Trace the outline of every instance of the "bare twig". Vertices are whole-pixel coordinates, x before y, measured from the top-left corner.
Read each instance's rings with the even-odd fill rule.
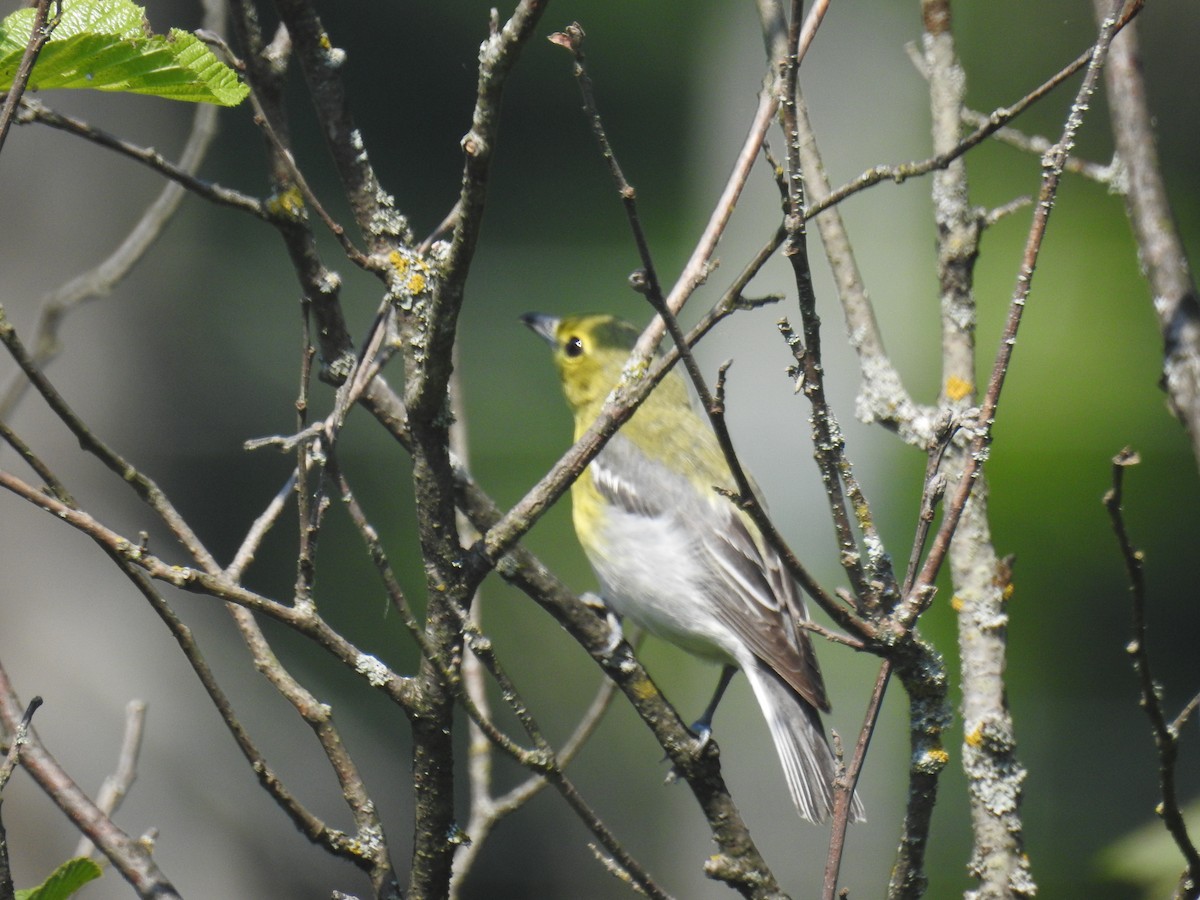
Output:
[[[635,191],[625,178],[608,137],[595,101],[582,50],[583,30],[577,23],[550,38],[553,42],[571,51],[575,60],[575,73],[583,95],[584,108],[623,203],[643,267],[636,275],[635,288],[644,293],[669,333],[700,400],[709,417],[736,486],[735,502],[742,509],[757,508],[753,516],[757,523],[768,519],[735,450],[725,419],[723,398],[712,393],[691,351],[691,347],[675,316],[675,311],[663,296],[647,239],[638,214]],[[764,525],[764,532],[798,574],[798,582],[818,600],[829,597],[796,558],[773,525]],[[806,26],[810,42],[824,11],[818,6]],[[732,212],[738,196],[735,192],[730,196],[726,219]],[[718,378],[718,386],[724,381],[724,367]]]
[[[30,702],[15,729],[9,734],[9,743],[4,758],[0,763],[0,806],[3,801],[3,792],[12,774],[19,762],[22,747],[28,742],[30,725],[34,713],[43,702],[41,696],[35,696]],[[0,898],[7,900],[15,896],[6,831],[0,820]]]
[[[127,794],[137,776],[137,765],[143,737],[147,704],[137,699],[127,702],[125,713],[125,728],[115,771],[103,780],[96,799],[97,806],[107,816],[111,818]],[[96,847],[86,835],[80,839],[73,854],[76,858],[90,856]]]
[[[293,472],[268,505],[252,524],[228,567],[224,570],[226,577],[235,582],[241,580],[246,570],[252,562],[262,541],[281,515],[288,499],[295,489],[296,473]]]
[[[586,802],[563,772],[564,764],[554,753],[520,696],[516,688],[500,665],[492,649],[492,643],[467,622],[463,624],[468,646],[495,680],[512,711],[534,743],[535,749],[532,754],[523,754],[522,763],[536,770],[557,789],[585,825],[619,864],[621,868],[646,895],[666,900],[668,896],[632,856]],[[491,731],[490,724],[484,719],[477,723],[486,731]]]
[[[143,147],[117,137],[82,120],[54,111],[37,100],[25,99],[17,120],[23,124],[36,122],[72,134],[119,153],[144,165],[194,194],[215,204],[244,212],[264,220],[270,219],[270,212],[260,200],[235,190],[196,178],[183,163],[172,163],[152,148]]]
[[[347,102],[341,75],[346,52],[334,46],[314,7],[303,0],[276,0],[275,5],[292,41],[328,147],[331,153],[346,196],[354,212],[355,220],[367,243],[369,255],[386,255],[396,243],[411,245],[412,237],[404,216],[396,209],[394,200],[380,185]],[[360,265],[368,260],[356,258],[344,241],[343,246],[349,257]],[[280,144],[285,163],[291,152]]]
[[[153,149],[140,148],[69,117],[52,112],[36,101],[26,101],[21,108],[19,122],[39,122],[74,133],[129,155],[167,177],[168,182],[114,251],[97,266],[76,276],[38,300],[39,315],[33,343],[35,363],[44,369],[60,350],[59,329],[64,318],[85,301],[106,294],[127,275],[153,245],[181,204],[185,191],[190,189],[217,203],[223,202],[257,215],[264,214],[257,200],[199,180],[195,176],[217,132],[217,108],[210,104],[197,104],[189,134],[177,164],[171,164]],[[27,380],[17,375],[0,401],[0,418],[6,418],[29,385]],[[225,22],[225,4],[219,0],[203,0],[205,28],[220,30]]]
[[[854,792],[878,718],[886,688],[892,669],[891,660],[883,660],[864,717],[864,723],[860,731],[851,760],[837,786],[831,835],[824,874],[822,897],[826,900],[833,900],[836,894],[839,874],[844,852],[846,832],[851,815]]]
[[[963,477],[957,487],[914,588],[932,585],[941,566],[971,488],[975,474],[983,463],[1002,388],[1015,345],[1024,307],[1031,288],[1033,274],[1066,159],[1074,143],[1074,138],[1097,82],[1108,47],[1119,25],[1127,21],[1142,5],[1136,1],[1119,19],[1106,20],[1094,45],[1087,74],[1077,94],[1060,139],[1043,161],[1043,178],[1008,314],[979,415],[980,427],[976,429]]]
[[[77,827],[93,841],[143,900],[179,900],[180,896],[171,882],[155,863],[148,848],[116,826],[82,791],[44,746],[31,729],[21,749],[21,766]],[[15,733],[25,712],[20,703],[5,669],[0,665],[0,723],[11,734]]]
[[[217,567],[212,557],[194,532],[154,481],[139,471],[97,437],[75,413],[41,371],[28,352],[0,306],[0,339],[30,382],[43,398],[48,406],[78,439],[82,448],[96,456],[100,461],[132,487],[141,499],[155,511],[192,557],[200,564],[215,571]]]
[[[408,680],[391,671],[377,659],[364,653],[333,629],[313,610],[301,610],[260,595],[230,580],[218,568],[215,573],[166,563],[139,544],[131,541],[100,523],[87,513],[72,508],[6,472],[0,470],[0,487],[10,491],[87,535],[108,551],[144,571],[151,577],[186,591],[207,595],[238,604],[269,616],[301,633],[333,655],[399,705],[406,706],[410,701]]]
[[[1131,601],[1132,638],[1126,648],[1139,684],[1141,705],[1149,719],[1158,755],[1158,770],[1161,801],[1157,808],[1165,826],[1185,859],[1186,869],[1179,896],[1195,897],[1200,889],[1200,854],[1191,839],[1179,805],[1176,778],[1179,732],[1177,727],[1167,722],[1163,708],[1161,687],[1153,679],[1147,643],[1146,594],[1143,553],[1134,546],[1125,524],[1122,504],[1125,469],[1140,462],[1140,457],[1126,447],[1112,460],[1112,486],[1103,499],[1120,549],[1130,587]]]
[[[0,794],[3,791],[20,761],[21,748],[29,742],[32,718],[36,711],[44,702],[40,696],[35,696],[28,704],[24,713],[16,724],[15,728],[11,728],[8,740],[8,746],[3,760],[0,764]]]
[[[1094,52],[1089,49],[1011,106],[995,109],[987,118],[987,123],[946,150],[924,160],[873,167],[831,193],[822,202],[813,204],[805,210],[805,218],[811,218],[833,205],[840,203],[848,197],[883,181],[891,181],[899,184],[909,179],[943,169],[1028,109],[1090,63]],[[1144,4],[1144,0],[1133,0],[1121,13],[1115,24],[1116,31],[1120,31],[1136,16]]]
[[[302,196],[305,202],[317,215],[339,242],[347,258],[365,270],[377,269],[377,263],[355,246],[343,228],[326,210],[300,170],[291,151],[276,132],[271,119],[255,91],[251,90],[249,98],[255,113],[255,121],[262,130],[266,138],[276,151],[278,159],[282,160],[288,176]],[[233,68],[245,71],[245,64],[239,60],[219,34],[207,30],[196,33],[202,40],[218,49]]]
[[[1073,155],[1067,159],[1064,167],[1065,171],[1076,174],[1122,193],[1121,180],[1122,165],[1118,157],[1104,165],[1088,160],[1081,159]],[[993,131],[991,135],[994,139],[1031,155],[1041,156],[1052,148],[1052,142],[1043,136],[1027,134],[1017,129],[1006,126]],[[976,128],[990,127],[991,122],[989,115],[965,108],[962,112],[962,120]]]
[[[1156,147],[1154,118],[1148,106],[1136,31],[1132,27],[1114,41],[1105,73],[1112,128],[1124,179],[1126,206],[1138,247],[1138,258],[1153,291],[1153,306],[1164,342],[1163,383],[1173,412],[1187,428],[1198,466],[1200,462],[1200,301],[1185,249],[1177,229],[1160,168]],[[1093,0],[1099,17],[1108,14],[1105,0]]]
[[[12,124],[17,107],[24,93],[38,57],[61,18],[62,12],[61,0],[36,0],[30,34],[24,53],[15,73],[0,113],[0,151],[2,149]],[[54,18],[49,18],[49,8],[52,1],[56,10]]]

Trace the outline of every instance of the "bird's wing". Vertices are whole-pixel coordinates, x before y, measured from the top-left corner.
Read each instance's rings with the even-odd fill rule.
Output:
[[[732,502],[713,491],[711,495],[698,494],[688,478],[649,456],[618,432],[590,465],[595,488],[610,503],[624,511],[651,518],[671,518],[675,526],[691,534],[704,566],[711,572],[709,593],[715,617],[738,638],[740,642],[816,708],[828,712],[829,704],[816,658],[808,636],[795,622],[806,617],[799,592],[774,549],[753,539],[750,525]]]
[[[758,659],[764,662],[813,706],[823,711],[830,709],[820,670],[808,635],[797,623],[797,618],[807,619],[798,591],[774,549],[755,540],[746,521],[730,502],[725,502],[718,527],[707,530],[703,538],[703,547],[728,590],[717,598],[720,619],[744,641]]]

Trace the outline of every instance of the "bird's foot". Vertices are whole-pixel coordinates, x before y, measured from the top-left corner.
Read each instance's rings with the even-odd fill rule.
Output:
[[[588,607],[604,617],[605,621],[609,628],[609,638],[604,648],[605,655],[612,654],[624,639],[623,629],[620,618],[615,614],[599,595],[592,592],[586,592],[580,596],[581,601]]]
[[[713,730],[709,721],[704,719],[700,719],[693,723],[690,727],[691,732],[695,735],[697,742],[695,751],[698,756],[708,745],[712,739]]]

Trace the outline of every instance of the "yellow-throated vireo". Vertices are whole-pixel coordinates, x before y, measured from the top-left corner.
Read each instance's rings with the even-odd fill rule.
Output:
[[[734,672],[744,669],[768,725],[796,808],[807,821],[823,822],[832,810],[836,765],[818,713],[830,708],[810,638],[797,623],[808,618],[801,596],[778,556],[748,516],[713,488],[733,488],[732,476],[710,425],[693,407],[683,375],[677,369],[667,374],[631,418],[610,440],[571,487],[573,519],[578,538],[598,577],[603,598],[614,612],[695,655],[725,665],[716,694],[694,729],[706,740],[717,703]],[[573,420],[576,441],[591,426],[621,375],[639,334],[632,325],[607,315],[560,318],[530,312],[521,320],[550,343]],[[855,796],[851,817],[862,819],[862,806]]]

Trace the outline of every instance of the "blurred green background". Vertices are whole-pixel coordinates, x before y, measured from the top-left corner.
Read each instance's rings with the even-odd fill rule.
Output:
[[[1127,475],[1127,522],[1147,557],[1152,658],[1172,714],[1197,690],[1197,465],[1157,386],[1162,346],[1119,196],[1068,176],[1053,215],[1004,396],[988,471],[997,552],[1016,556],[1008,687],[1026,780],[1026,844],[1044,897],[1139,897],[1100,861],[1105,847],[1154,818],[1156,757],[1126,657],[1130,597],[1103,507],[1112,454],[1130,444],[1145,460]],[[0,655],[21,692],[47,696],[37,726],[90,791],[114,761],[124,701],[145,696],[152,708],[139,781],[117,821],[132,832],[159,827],[158,859],[188,897],[318,897],[366,890],[358,874],[311,849],[257,787],[162,629],[89,543],[8,497],[0,501]],[[287,459],[239,449],[246,438],[292,431],[300,341],[298,290],[279,239],[262,224],[190,198],[150,258],[117,290],[69,318],[51,376],[74,407],[125,455],[156,478],[223,561],[286,476]],[[638,262],[623,212],[583,117],[567,54],[538,37],[528,47],[508,87],[487,218],[461,321],[461,364],[474,475],[501,505],[515,503],[568,445],[571,426],[543,346],[516,321],[521,312],[609,311],[644,322],[646,306],[625,284]],[[598,100],[623,168],[635,187],[660,274],[668,283],[691,251],[747,130],[764,62],[752,3],[614,4],[582,0],[552,4],[538,34],[581,21]],[[421,235],[441,220],[455,199],[488,3],[323,3],[330,38],[349,53],[344,74],[358,124],[381,179]],[[0,301],[20,331],[31,331],[39,295],[104,257],[161,186],[152,174],[78,140],[33,127],[16,130],[0,158],[0,203],[9,221]],[[804,66],[802,80],[835,185],[871,166],[927,156],[928,100],[904,46],[921,35],[917,3],[835,4]],[[807,435],[807,403],[792,392],[775,320],[799,315],[792,300],[724,323],[700,348],[707,372],[730,357],[729,416],[742,456],[762,484],[785,535],[829,587],[842,583]],[[729,896],[700,873],[712,844],[685,787],[664,787],[661,752],[620,701],[570,772],[613,829],[676,897]],[[892,355],[917,400],[935,398],[941,364],[928,180],[859,194],[842,207]],[[1016,100],[1086,48],[1095,28],[1083,0],[957,6],[956,29],[973,107],[985,112]],[[760,847],[793,897],[812,896],[819,885],[826,833],[796,819],[758,711],[740,679],[715,720],[727,778]],[[584,829],[549,791],[500,826],[485,847],[465,895],[478,898],[625,897],[593,859]],[[1192,63],[1200,29],[1194,3],[1162,0],[1138,20],[1168,186],[1189,250],[1200,247],[1199,173],[1194,163],[1200,111]],[[485,626],[547,733],[562,741],[596,689],[596,668],[534,605],[493,578],[483,588]],[[821,254],[813,243],[831,392],[857,470],[896,560],[906,560],[925,460],[852,415],[858,376]],[[280,654],[334,709],[383,811],[400,865],[406,864],[409,797],[406,722],[323,656],[280,632]],[[209,600],[174,596],[272,761],[321,815],[349,826],[305,730],[248,666],[225,614]],[[349,526],[335,513],[322,540],[317,600],[327,618],[367,649],[408,672],[415,656]],[[843,880],[853,896],[879,896],[894,850],[906,784],[905,702],[894,686],[861,783],[870,821],[852,830]],[[415,603],[421,595],[406,458],[361,414],[353,415],[341,446],[344,461]],[[151,517],[29,399],[12,424],[53,461],[88,509],[131,536]],[[180,148],[192,110],[151,100],[63,92],[39,99],[172,157]],[[74,845],[66,823],[20,778],[4,805],[19,887],[33,884]],[[977,275],[981,367],[989,367],[1030,217],[1026,208],[985,234]],[[956,730],[930,845],[931,898],[961,896],[970,844]],[[766,167],[758,167],[719,256],[722,262],[684,319],[693,321],[776,226],[778,201]],[[245,108],[227,111],[204,177],[260,195],[265,189],[260,141]],[[973,201],[989,208],[1037,190],[1038,159],[988,145],[968,156]],[[821,657],[835,707],[828,723],[851,741],[876,671],[872,660],[826,646]],[[717,672],[653,641],[643,651],[649,670],[689,721],[705,703]],[[562,505],[536,526],[527,543],[577,591],[595,587]],[[337,219],[350,222],[297,78],[293,116],[298,161]],[[364,335],[380,298],[377,284],[354,270],[323,235],[326,262],[344,277],[343,302],[355,333]],[[273,597],[291,595],[291,527],[272,535],[248,581]],[[1018,122],[1027,131],[1056,136],[1077,81]],[[943,593],[922,624],[955,669],[955,623]],[[1081,134],[1080,154],[1107,162],[1112,147],[1101,99]],[[199,24],[193,5],[152,0],[147,11],[155,30]],[[1187,728],[1181,777],[1184,799],[1197,795],[1194,725]],[[793,294],[786,266],[775,260],[752,290]],[[129,896],[112,874],[90,896]],[[523,776],[501,763],[501,787]],[[331,394],[319,385],[314,407],[325,409]]]

